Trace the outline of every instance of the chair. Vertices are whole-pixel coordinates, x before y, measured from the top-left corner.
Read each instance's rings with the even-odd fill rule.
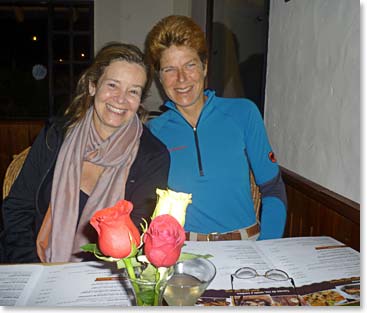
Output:
[[[256,184],[252,171],[250,169],[250,183],[252,196],[254,204],[254,208],[257,221],[261,222],[260,221],[260,217],[261,211],[260,213],[261,203],[261,194],[259,188]]]
[[[8,195],[11,188],[20,171],[29,152],[30,148],[31,147],[29,147],[24,150],[18,154],[14,155],[13,154],[13,159],[9,166],[8,167],[4,177],[3,188],[3,199]]]

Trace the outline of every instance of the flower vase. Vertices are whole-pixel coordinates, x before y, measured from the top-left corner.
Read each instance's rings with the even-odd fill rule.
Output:
[[[138,306],[161,306],[162,304],[163,295],[165,288],[167,284],[167,279],[160,280],[159,282],[146,280],[137,278],[133,279],[129,278],[132,288],[134,295],[134,300],[132,304]]]

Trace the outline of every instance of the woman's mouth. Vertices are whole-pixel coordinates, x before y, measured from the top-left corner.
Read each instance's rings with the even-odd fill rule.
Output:
[[[108,110],[114,113],[119,114],[121,115],[127,111],[126,109],[120,109],[115,107],[110,104],[107,103],[106,106]]]
[[[184,94],[190,92],[192,88],[192,86],[188,86],[190,87],[180,88],[175,88],[175,90],[177,93],[181,93]]]

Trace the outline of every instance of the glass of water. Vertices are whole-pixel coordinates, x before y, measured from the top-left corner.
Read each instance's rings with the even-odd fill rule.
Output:
[[[216,274],[216,269],[213,263],[204,258],[197,258],[178,262],[174,267],[174,272],[172,277],[168,280],[164,294],[164,299],[169,306],[194,306],[198,299],[203,293],[214,278]]]

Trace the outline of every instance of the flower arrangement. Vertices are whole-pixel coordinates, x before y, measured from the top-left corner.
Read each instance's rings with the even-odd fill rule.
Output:
[[[125,268],[132,283],[136,297],[137,305],[159,305],[164,285],[171,273],[171,268],[178,261],[199,257],[207,257],[211,255],[197,255],[181,252],[185,239],[184,223],[187,205],[191,202],[191,194],[157,189],[158,200],[149,227],[147,222],[141,225],[143,231],[142,236],[130,217],[133,206],[131,202],[124,200],[118,201],[114,206],[97,211],[90,220],[90,224],[94,227],[98,234],[98,244],[92,243],[82,246],[82,250],[93,253],[98,258],[105,261],[116,262],[119,269]],[[148,287],[138,283],[142,281],[151,283],[153,287]]]

